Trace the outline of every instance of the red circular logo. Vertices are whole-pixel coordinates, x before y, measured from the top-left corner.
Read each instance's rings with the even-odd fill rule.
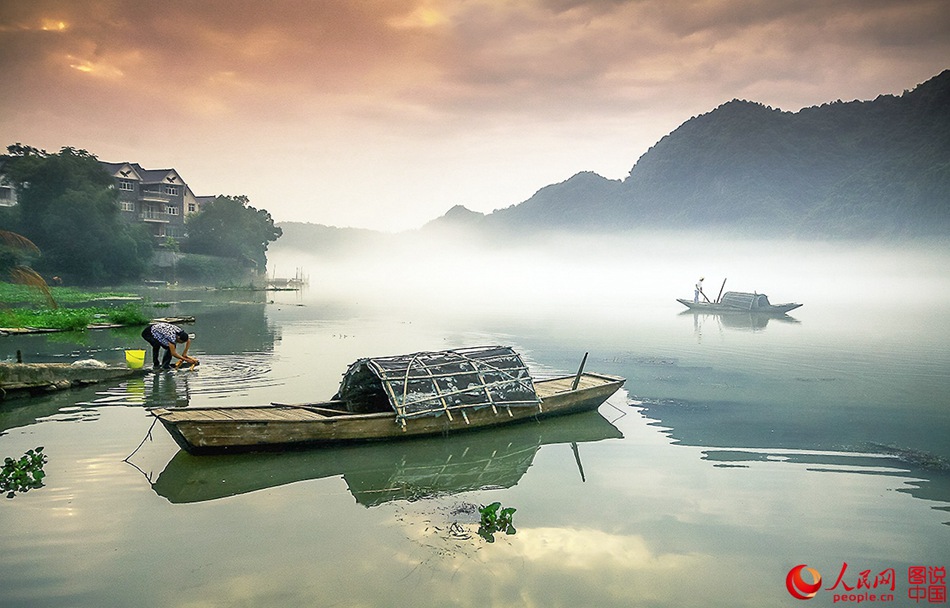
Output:
[[[821,585],[822,580],[820,574],[814,569],[802,564],[791,569],[786,578],[786,585],[789,592],[792,596],[800,600],[808,600],[815,596]],[[813,581],[812,583],[808,583],[802,578],[802,570],[808,571]]]

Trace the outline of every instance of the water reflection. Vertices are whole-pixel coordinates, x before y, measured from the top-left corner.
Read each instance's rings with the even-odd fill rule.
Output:
[[[800,321],[786,314],[772,314],[748,312],[708,313],[702,313],[687,310],[679,313],[680,317],[692,317],[694,330],[699,335],[704,329],[725,328],[736,330],[760,331],[765,330],[770,322],[790,324],[799,324]]]
[[[879,448],[879,452],[848,452],[770,449],[717,449],[703,450],[703,459],[712,462],[718,468],[749,468],[756,462],[782,462],[807,465],[808,470],[815,473],[858,474],[893,477],[903,480],[906,485],[896,490],[933,503],[932,509],[950,512],[950,463],[930,455],[907,454],[902,450],[886,446],[867,444],[868,449]],[[944,521],[945,525],[950,525],[950,521]]]
[[[147,290],[145,313],[153,317],[180,316],[195,316],[196,322],[187,325],[188,331],[197,334],[192,349],[200,354],[231,355],[249,353],[272,353],[276,342],[281,341],[281,327],[268,319],[267,293],[261,292],[231,292],[204,290]],[[58,362],[92,358],[111,364],[124,364],[124,348],[142,348],[141,327],[128,327],[80,331],[4,336],[4,343],[10,354],[20,349],[26,362]],[[149,303],[158,301],[164,302],[159,308]]]
[[[356,501],[368,507],[396,500],[415,500],[491,488],[509,488],[516,485],[529,468],[542,445],[574,444],[578,466],[581,458],[575,444],[624,437],[620,431],[597,412],[580,414],[445,438],[411,440],[389,443],[272,454],[247,454],[195,457],[181,450],[172,458],[152,486],[156,493],[174,503],[187,503],[213,500],[302,481],[342,476]]]
[[[934,452],[866,441],[849,443],[839,427],[824,431],[826,436],[813,432],[809,439],[814,446],[829,445],[832,449],[806,449],[795,428],[777,428],[775,418],[761,422],[752,415],[741,421],[740,416],[749,414],[749,410],[737,403],[715,402],[700,403],[668,401],[661,403],[642,402],[644,414],[653,426],[659,427],[679,445],[702,447],[702,459],[711,462],[718,468],[751,468],[757,463],[783,463],[805,465],[809,471],[817,473],[853,473],[894,477],[907,481],[898,491],[935,503],[934,509],[950,512],[950,460]]]

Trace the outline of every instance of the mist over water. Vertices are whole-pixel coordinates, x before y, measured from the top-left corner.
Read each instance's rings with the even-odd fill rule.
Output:
[[[718,436],[694,437],[691,432],[706,434],[701,425],[688,424],[705,418],[700,414],[688,415],[679,428],[683,440],[711,446],[722,440],[734,445],[856,448],[878,443],[925,449],[950,460],[950,448],[936,429],[950,428],[950,381],[944,370],[950,369],[950,278],[947,273],[950,249],[945,242],[895,241],[885,243],[726,239],[698,233],[635,233],[592,236],[549,234],[519,241],[482,241],[457,233],[453,235],[421,235],[336,259],[276,248],[270,258],[273,269],[304,269],[311,279],[307,298],[339,298],[373,314],[445,325],[459,332],[492,326],[529,351],[533,341],[574,352],[577,359],[585,352],[630,364],[611,371],[630,377],[627,390],[648,400],[680,400],[691,403],[723,402],[714,412],[722,416]],[[674,298],[692,298],[693,283],[702,275],[708,297],[715,300],[721,289],[765,293],[773,303],[797,302],[805,305],[780,319],[689,314]],[[776,420],[790,429],[789,436],[775,433]],[[752,429],[747,435],[737,434],[736,428]],[[788,439],[800,431],[802,441]],[[735,402],[757,405],[736,408]]]
[[[290,277],[300,267],[312,277],[312,288],[323,294],[372,301],[381,300],[394,307],[433,303],[451,303],[463,312],[472,307],[489,306],[500,309],[529,304],[540,314],[563,308],[564,303],[581,304],[599,312],[613,308],[599,298],[609,295],[632,304],[666,302],[672,297],[692,298],[693,283],[703,275],[707,294],[713,300],[725,280],[725,290],[766,292],[773,302],[798,301],[821,306],[855,307],[858,314],[868,300],[918,307],[947,301],[950,291],[945,271],[950,245],[938,242],[842,243],[724,239],[699,233],[650,233],[575,235],[549,233],[520,240],[481,241],[468,235],[412,234],[338,257],[280,248],[279,241],[269,253],[269,272]]]

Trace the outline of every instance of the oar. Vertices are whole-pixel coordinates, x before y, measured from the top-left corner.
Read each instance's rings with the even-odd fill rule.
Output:
[[[572,385],[572,391],[577,389],[588,357],[589,352],[585,352],[585,354],[583,358]]]

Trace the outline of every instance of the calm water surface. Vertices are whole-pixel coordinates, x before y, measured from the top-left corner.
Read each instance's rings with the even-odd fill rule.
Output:
[[[862,571],[894,573],[893,601],[863,604],[911,605],[908,567],[950,567],[950,313],[947,251],[905,247],[877,258],[848,248],[805,248],[795,258],[777,254],[743,267],[747,277],[782,276],[778,285],[732,284],[733,288],[765,291],[774,300],[806,303],[787,320],[683,314],[674,297],[689,297],[697,260],[661,264],[642,246],[637,254],[591,275],[581,263],[515,280],[505,297],[486,297],[481,288],[454,295],[405,279],[379,280],[380,293],[330,288],[313,266],[309,291],[260,294],[178,290],[148,291],[150,299],[172,303],[155,314],[193,314],[199,370],[152,374],[133,380],[0,405],[0,455],[14,458],[39,445],[48,455],[46,486],[0,502],[0,606],[797,606],[785,586],[788,570],[803,563],[821,573],[823,588],[809,605],[830,605],[846,586],[856,588]],[[626,387],[595,413],[455,437],[280,454],[190,457],[145,412],[156,405],[198,406],[322,400],[331,396],[348,364],[360,357],[490,343],[514,346],[538,376],[573,372],[589,350],[588,369],[628,377]],[[30,361],[123,360],[123,348],[140,347],[137,329],[0,339],[0,356],[8,358],[19,348]],[[496,501],[514,508],[515,535],[497,534],[492,544],[477,535],[477,507]],[[703,268],[735,267],[742,251],[705,252]]]

